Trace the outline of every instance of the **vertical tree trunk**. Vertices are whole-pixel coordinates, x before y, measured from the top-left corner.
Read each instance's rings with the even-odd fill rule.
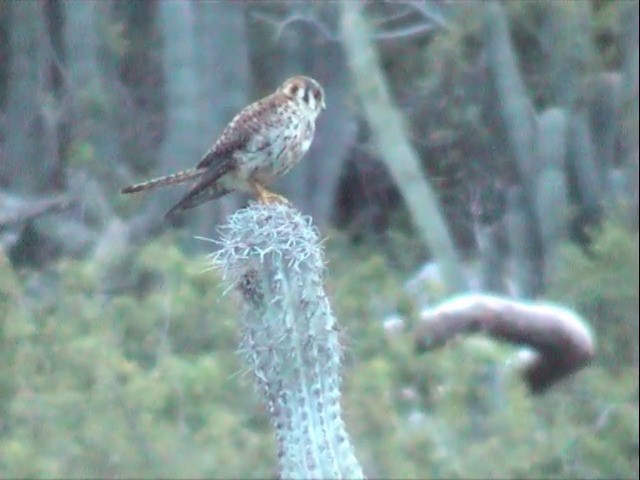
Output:
[[[47,173],[43,168],[47,161],[43,154],[46,150],[42,130],[42,108],[47,98],[47,92],[43,90],[44,60],[46,49],[44,39],[47,34],[41,2],[27,1],[25,2],[11,2],[4,6],[10,9],[9,43],[11,52],[10,64],[2,67],[9,69],[8,77],[6,123],[6,159],[0,172],[0,184],[5,185],[14,190],[31,192],[39,190]],[[48,106],[52,108],[51,101]]]
[[[70,83],[70,88],[74,106],[74,142],[87,142],[95,148],[95,159],[102,164],[106,163],[114,166],[119,159],[117,135],[115,131],[113,110],[118,106],[119,102],[113,87],[110,83],[113,79],[106,76],[107,67],[99,59],[104,57],[106,50],[100,37],[107,29],[106,21],[103,17],[106,12],[100,6],[99,2],[78,2],[68,0],[64,2],[66,19],[65,26],[66,54]]]
[[[116,192],[120,183],[126,180],[120,173],[122,167],[116,113],[121,101],[118,95],[122,88],[112,70],[113,59],[105,60],[108,53],[101,36],[107,31],[108,12],[100,2],[90,1],[79,2],[68,0],[64,2],[67,79],[67,97],[71,102],[71,146],[69,154],[72,165],[68,173],[72,189],[83,189],[79,193],[83,200],[83,205],[99,216],[110,216],[110,206],[107,200]],[[87,184],[86,173],[84,166],[90,170],[91,176],[101,179]]]
[[[200,100],[195,38],[195,4],[187,0],[160,2],[159,18],[163,36],[163,61],[167,110],[167,135],[163,145],[161,173],[170,173],[185,167],[193,166],[203,153],[198,146],[199,141],[197,119],[196,113],[199,109]]]
[[[344,46],[364,114],[370,126],[379,152],[403,196],[418,232],[441,267],[447,288],[452,292],[466,290],[467,284],[453,240],[450,235],[435,194],[421,170],[416,153],[410,143],[401,114],[393,103],[384,78],[379,58],[372,43],[372,32],[364,17],[360,6],[354,2],[342,3],[341,31],[344,39]]]
[[[196,20],[195,3],[187,0],[177,0],[158,3],[158,22],[161,28],[162,42],[162,65],[163,71],[166,120],[165,127],[166,134],[159,154],[160,158],[159,167],[154,170],[153,176],[167,175],[195,165],[208,147],[206,140],[201,138],[198,120],[201,98],[201,80],[198,75],[195,35],[195,24]],[[150,193],[146,205],[131,224],[130,237],[134,242],[163,229],[169,224],[163,216],[178,200],[185,190],[179,187]],[[209,204],[201,207],[186,215],[180,217],[179,221],[194,225],[198,215],[203,215],[213,207]]]
[[[623,34],[621,40],[621,50],[624,54],[623,75],[624,80],[623,91],[623,150],[624,169],[629,181],[629,213],[630,223],[637,228],[639,223],[640,192],[639,177],[639,150],[640,146],[639,135],[639,25],[638,21],[639,3],[635,1],[628,4],[625,8],[621,9],[623,29]]]
[[[198,76],[195,37],[195,3],[185,0],[159,2],[159,23],[162,29],[163,45],[162,61],[165,88],[166,134],[160,153],[160,166],[155,170],[155,175],[169,174],[195,165],[203,153],[197,124],[200,98],[200,82]],[[144,236],[167,226],[164,215],[183,193],[185,189],[169,188],[161,192],[151,193],[154,197],[148,200],[147,206],[139,215],[133,233],[134,237]],[[185,221],[193,224],[197,212],[180,218]]]

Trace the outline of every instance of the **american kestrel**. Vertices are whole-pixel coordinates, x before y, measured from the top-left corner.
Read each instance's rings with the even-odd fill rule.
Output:
[[[192,208],[204,202],[215,199],[235,190],[255,192],[261,202],[286,201],[283,197],[267,190],[265,186],[294,167],[308,150],[313,140],[316,119],[325,106],[324,91],[320,84],[312,78],[304,76],[295,76],[288,79],[272,94],[246,107],[228,124],[217,141],[194,168],[123,188],[121,193],[127,194],[196,180],[195,184],[183,198],[167,212],[166,217],[175,212]]]

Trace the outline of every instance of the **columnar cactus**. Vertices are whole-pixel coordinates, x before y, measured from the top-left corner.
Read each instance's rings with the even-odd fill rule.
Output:
[[[619,199],[624,199],[626,191],[617,192],[614,173],[619,162],[617,150],[620,138],[623,89],[623,76],[617,72],[601,72],[591,75],[585,82],[585,94],[588,105],[589,123],[595,154],[595,158],[602,189],[604,196],[603,200],[609,208],[612,203]]]
[[[240,320],[240,353],[247,368],[252,371],[269,412],[276,434],[282,478],[363,478],[363,473],[357,461],[341,416],[340,399],[340,373],[341,357],[337,324],[323,287],[324,259],[317,232],[311,225],[311,220],[288,205],[254,205],[233,214],[226,225],[221,228],[221,249],[212,255],[213,264],[223,270],[225,280],[239,291],[243,310]]]
[[[557,263],[558,246],[568,239],[569,229],[569,194],[565,170],[566,148],[567,115],[564,109],[556,108],[551,108],[539,114],[537,133],[539,173],[535,179],[536,199],[536,208],[544,250],[544,258],[545,274],[552,273]]]
[[[524,296],[533,296],[539,293],[542,282],[542,269],[538,267],[542,259],[542,243],[536,210],[536,179],[540,169],[537,161],[536,114],[533,103],[527,93],[525,84],[518,67],[516,55],[511,43],[507,15],[502,5],[498,2],[493,1],[486,4],[485,23],[485,45],[490,79],[496,96],[495,103],[505,136],[508,149],[514,161],[519,177],[521,187],[518,194],[518,201],[509,206],[509,235],[511,251],[516,259],[515,265],[518,271],[517,278],[520,283],[518,288]]]
[[[570,109],[578,99],[583,78],[594,65],[597,49],[592,37],[592,6],[590,2],[539,2],[545,14],[545,26],[540,34],[545,50],[550,53],[546,56],[546,76],[548,80],[550,99],[551,103]]]
[[[568,122],[567,141],[567,158],[568,170],[575,181],[580,205],[586,219],[587,225],[596,223],[601,219],[603,204],[603,188],[599,173],[595,148],[592,140],[587,113],[584,109],[577,109],[572,112]]]
[[[537,171],[534,153],[536,145],[535,130],[535,108],[527,93],[526,87],[518,66],[516,54],[511,41],[507,16],[503,6],[497,2],[488,2],[486,6],[485,23],[485,46],[490,79],[495,87],[495,108],[498,109],[507,140],[507,145],[514,160],[519,174],[526,191],[527,199],[532,196],[529,181]]]
[[[514,295],[521,298],[533,298],[542,288],[542,278],[540,274],[542,270],[542,255],[540,251],[536,234],[533,230],[534,224],[530,221],[531,217],[530,205],[526,202],[524,188],[517,186],[512,186],[507,195],[507,212],[506,219],[511,257],[511,265],[516,283]]]

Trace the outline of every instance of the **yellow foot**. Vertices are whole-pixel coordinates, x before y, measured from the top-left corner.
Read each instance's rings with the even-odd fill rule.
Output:
[[[254,185],[258,198],[259,202],[266,204],[276,203],[289,204],[290,202],[284,197],[268,190],[259,184],[255,183]]]
[[[268,204],[275,203],[290,204],[289,200],[283,196],[272,192],[267,192],[260,195],[259,200],[263,203]]]

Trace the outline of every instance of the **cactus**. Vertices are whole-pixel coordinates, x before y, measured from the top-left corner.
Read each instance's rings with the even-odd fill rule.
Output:
[[[576,194],[581,211],[581,215],[584,219],[585,225],[579,226],[582,228],[599,222],[601,218],[604,194],[600,174],[596,160],[596,154],[591,135],[587,114],[584,108],[580,108],[573,111],[569,120],[567,136],[567,169],[569,177],[575,180],[573,187]]]
[[[506,208],[506,192],[504,186],[496,182],[487,182],[474,197],[471,210],[474,217],[474,230],[479,256],[479,267],[480,289],[487,292],[504,293],[508,291],[505,274],[508,258],[508,242],[506,236],[504,217]]]
[[[511,253],[511,261],[517,290],[514,296],[524,298],[532,298],[542,290],[542,253],[538,249],[537,233],[532,230],[534,226],[530,220],[531,216],[530,207],[525,198],[524,189],[518,186],[513,186],[507,194],[507,231]]]
[[[612,181],[613,170],[616,166],[616,157],[620,134],[622,102],[622,90],[623,84],[622,75],[617,72],[603,72],[592,76],[585,81],[585,93],[589,111],[589,124],[595,151],[595,158],[601,181],[601,186],[607,206],[611,206],[616,196],[615,185]],[[618,194],[618,198],[624,197],[624,193]]]
[[[479,264],[480,286],[482,291],[499,293],[503,293],[507,292],[507,286],[505,280],[505,266],[506,262],[505,249],[505,242],[502,222],[496,222],[489,225],[479,224],[476,228],[476,236],[480,258]]]
[[[597,50],[591,37],[592,9],[590,2],[559,2],[551,1],[543,4],[546,11],[546,22],[547,29],[541,34],[541,40],[549,53],[548,57],[547,74],[552,103],[569,108],[578,100],[582,79],[592,66],[596,57]]]
[[[557,251],[561,242],[567,239],[568,233],[568,192],[565,171],[567,116],[564,110],[556,108],[545,110],[538,118],[538,155],[539,173],[535,180],[536,198],[536,207],[544,251],[545,275],[551,272],[556,264]]]
[[[542,264],[542,244],[536,210],[536,181],[539,171],[538,158],[536,150],[536,117],[533,103],[527,94],[525,85],[518,68],[516,56],[511,44],[507,18],[504,9],[500,3],[493,1],[487,3],[485,22],[486,52],[493,92],[496,96],[496,104],[511,155],[515,161],[522,188],[518,187],[517,203],[509,206],[509,236],[511,251],[515,257],[515,263],[519,263],[517,277],[521,294],[532,296],[540,292],[543,272],[542,268],[532,268]]]
[[[268,409],[278,442],[281,478],[363,478],[363,473],[356,459],[341,417],[340,400],[340,375],[341,355],[336,321],[323,288],[323,256],[317,232],[312,226],[310,217],[302,217],[298,211],[287,205],[253,205],[231,216],[227,224],[221,228],[221,249],[212,255],[213,265],[222,269],[225,280],[239,291],[243,310],[240,322],[240,354],[247,368],[251,370]]]
[[[625,186],[627,203],[626,209],[629,223],[637,229],[640,222],[639,212],[640,208],[639,157],[639,70],[639,31],[638,16],[640,7],[638,2],[630,2],[620,11],[621,35],[620,41],[623,58],[622,67],[623,82],[622,91],[622,130],[621,135],[623,171],[627,181]]]
[[[497,97],[497,105],[502,123],[506,131],[509,148],[514,159],[521,179],[525,185],[534,173],[535,167],[534,151],[535,143],[535,110],[532,102],[527,94],[525,85],[518,68],[516,56],[512,47],[506,15],[502,6],[496,2],[488,2],[485,23],[486,49],[490,75]]]

